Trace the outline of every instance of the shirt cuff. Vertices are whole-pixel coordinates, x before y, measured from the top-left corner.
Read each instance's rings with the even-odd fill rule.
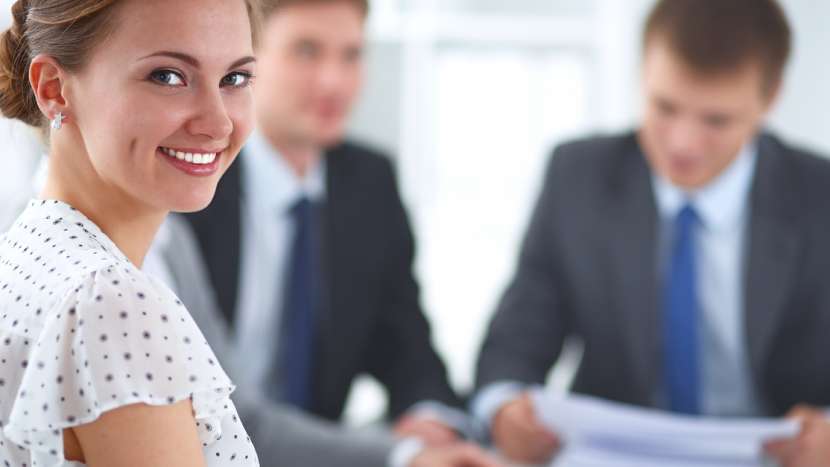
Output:
[[[500,381],[484,387],[473,399],[471,405],[471,411],[478,425],[484,440],[488,439],[491,425],[495,416],[504,405],[518,398],[522,393],[528,389],[527,385],[513,381]]]
[[[472,422],[468,414],[461,410],[446,405],[440,402],[434,401],[424,401],[416,404],[407,411],[406,415],[422,419],[432,420],[442,424],[454,430],[465,437],[470,437],[473,435],[472,428]]]
[[[425,445],[420,439],[413,437],[409,437],[403,439],[397,443],[390,453],[388,463],[388,467],[410,467],[416,457],[424,451]]]

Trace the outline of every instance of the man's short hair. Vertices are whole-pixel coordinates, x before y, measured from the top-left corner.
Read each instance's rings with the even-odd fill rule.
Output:
[[[262,12],[262,16],[266,18],[284,8],[295,5],[321,4],[343,2],[353,4],[363,15],[365,19],[369,13],[369,0],[260,0]]]
[[[660,0],[651,12],[647,20],[643,38],[644,48],[655,38],[667,41],[669,48],[682,60],[694,69],[704,73],[721,73],[730,71],[754,62],[762,67],[764,82],[764,92],[771,92],[781,80],[791,52],[792,41],[791,30],[784,12],[776,0]]]

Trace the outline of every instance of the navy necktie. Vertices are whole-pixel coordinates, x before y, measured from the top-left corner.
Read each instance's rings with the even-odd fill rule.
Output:
[[[671,247],[664,294],[665,309],[664,322],[664,369],[666,394],[669,409],[673,412],[692,415],[700,413],[700,372],[698,358],[699,343],[697,326],[699,309],[697,294],[696,253],[694,234],[698,221],[698,217],[693,208],[687,204],[679,213],[674,225],[674,237]]]
[[[280,357],[282,392],[282,401],[301,409],[308,409],[311,401],[314,340],[315,338],[315,304],[318,297],[317,283],[319,279],[316,256],[316,235],[314,207],[312,202],[303,196],[290,210],[294,223],[294,235],[286,277],[285,298],[282,314]]]

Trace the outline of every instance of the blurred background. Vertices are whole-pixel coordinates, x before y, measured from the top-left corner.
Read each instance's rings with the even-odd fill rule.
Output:
[[[351,123],[351,135],[395,154],[400,185],[417,236],[417,274],[421,282],[423,303],[432,323],[434,341],[449,367],[452,380],[461,392],[472,388],[475,359],[487,322],[514,268],[516,254],[551,147],[568,138],[635,127],[639,111],[639,41],[642,22],[652,0],[372,0],[367,54],[367,85]],[[825,24],[830,15],[830,3],[825,0],[781,0],[796,33],[794,59],[789,66],[783,94],[768,126],[789,141],[830,155],[830,51],[830,31]],[[0,119],[0,220],[3,224],[15,216],[20,202],[31,196],[31,178],[43,150],[36,135],[21,125]],[[375,418],[384,411],[384,397],[379,387],[367,378],[355,387],[346,418],[358,425]],[[8,26],[11,0],[0,0],[0,24]],[[554,377],[554,384],[566,385],[569,366],[565,364]]]

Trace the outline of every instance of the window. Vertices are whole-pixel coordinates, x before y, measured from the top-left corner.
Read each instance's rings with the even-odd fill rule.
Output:
[[[506,2],[494,0],[375,0],[370,21],[367,85],[352,124],[353,134],[394,152],[400,181],[418,243],[417,274],[423,289],[422,300],[433,327],[434,342],[449,368],[452,381],[462,392],[472,390],[475,361],[489,318],[513,272],[519,247],[551,148],[566,139],[599,130],[621,129],[630,123],[636,101],[636,65],[638,58],[637,22],[649,0],[526,0]],[[357,424],[382,413],[381,390],[374,383],[361,381],[346,417]],[[632,71],[630,77],[618,70]]]

